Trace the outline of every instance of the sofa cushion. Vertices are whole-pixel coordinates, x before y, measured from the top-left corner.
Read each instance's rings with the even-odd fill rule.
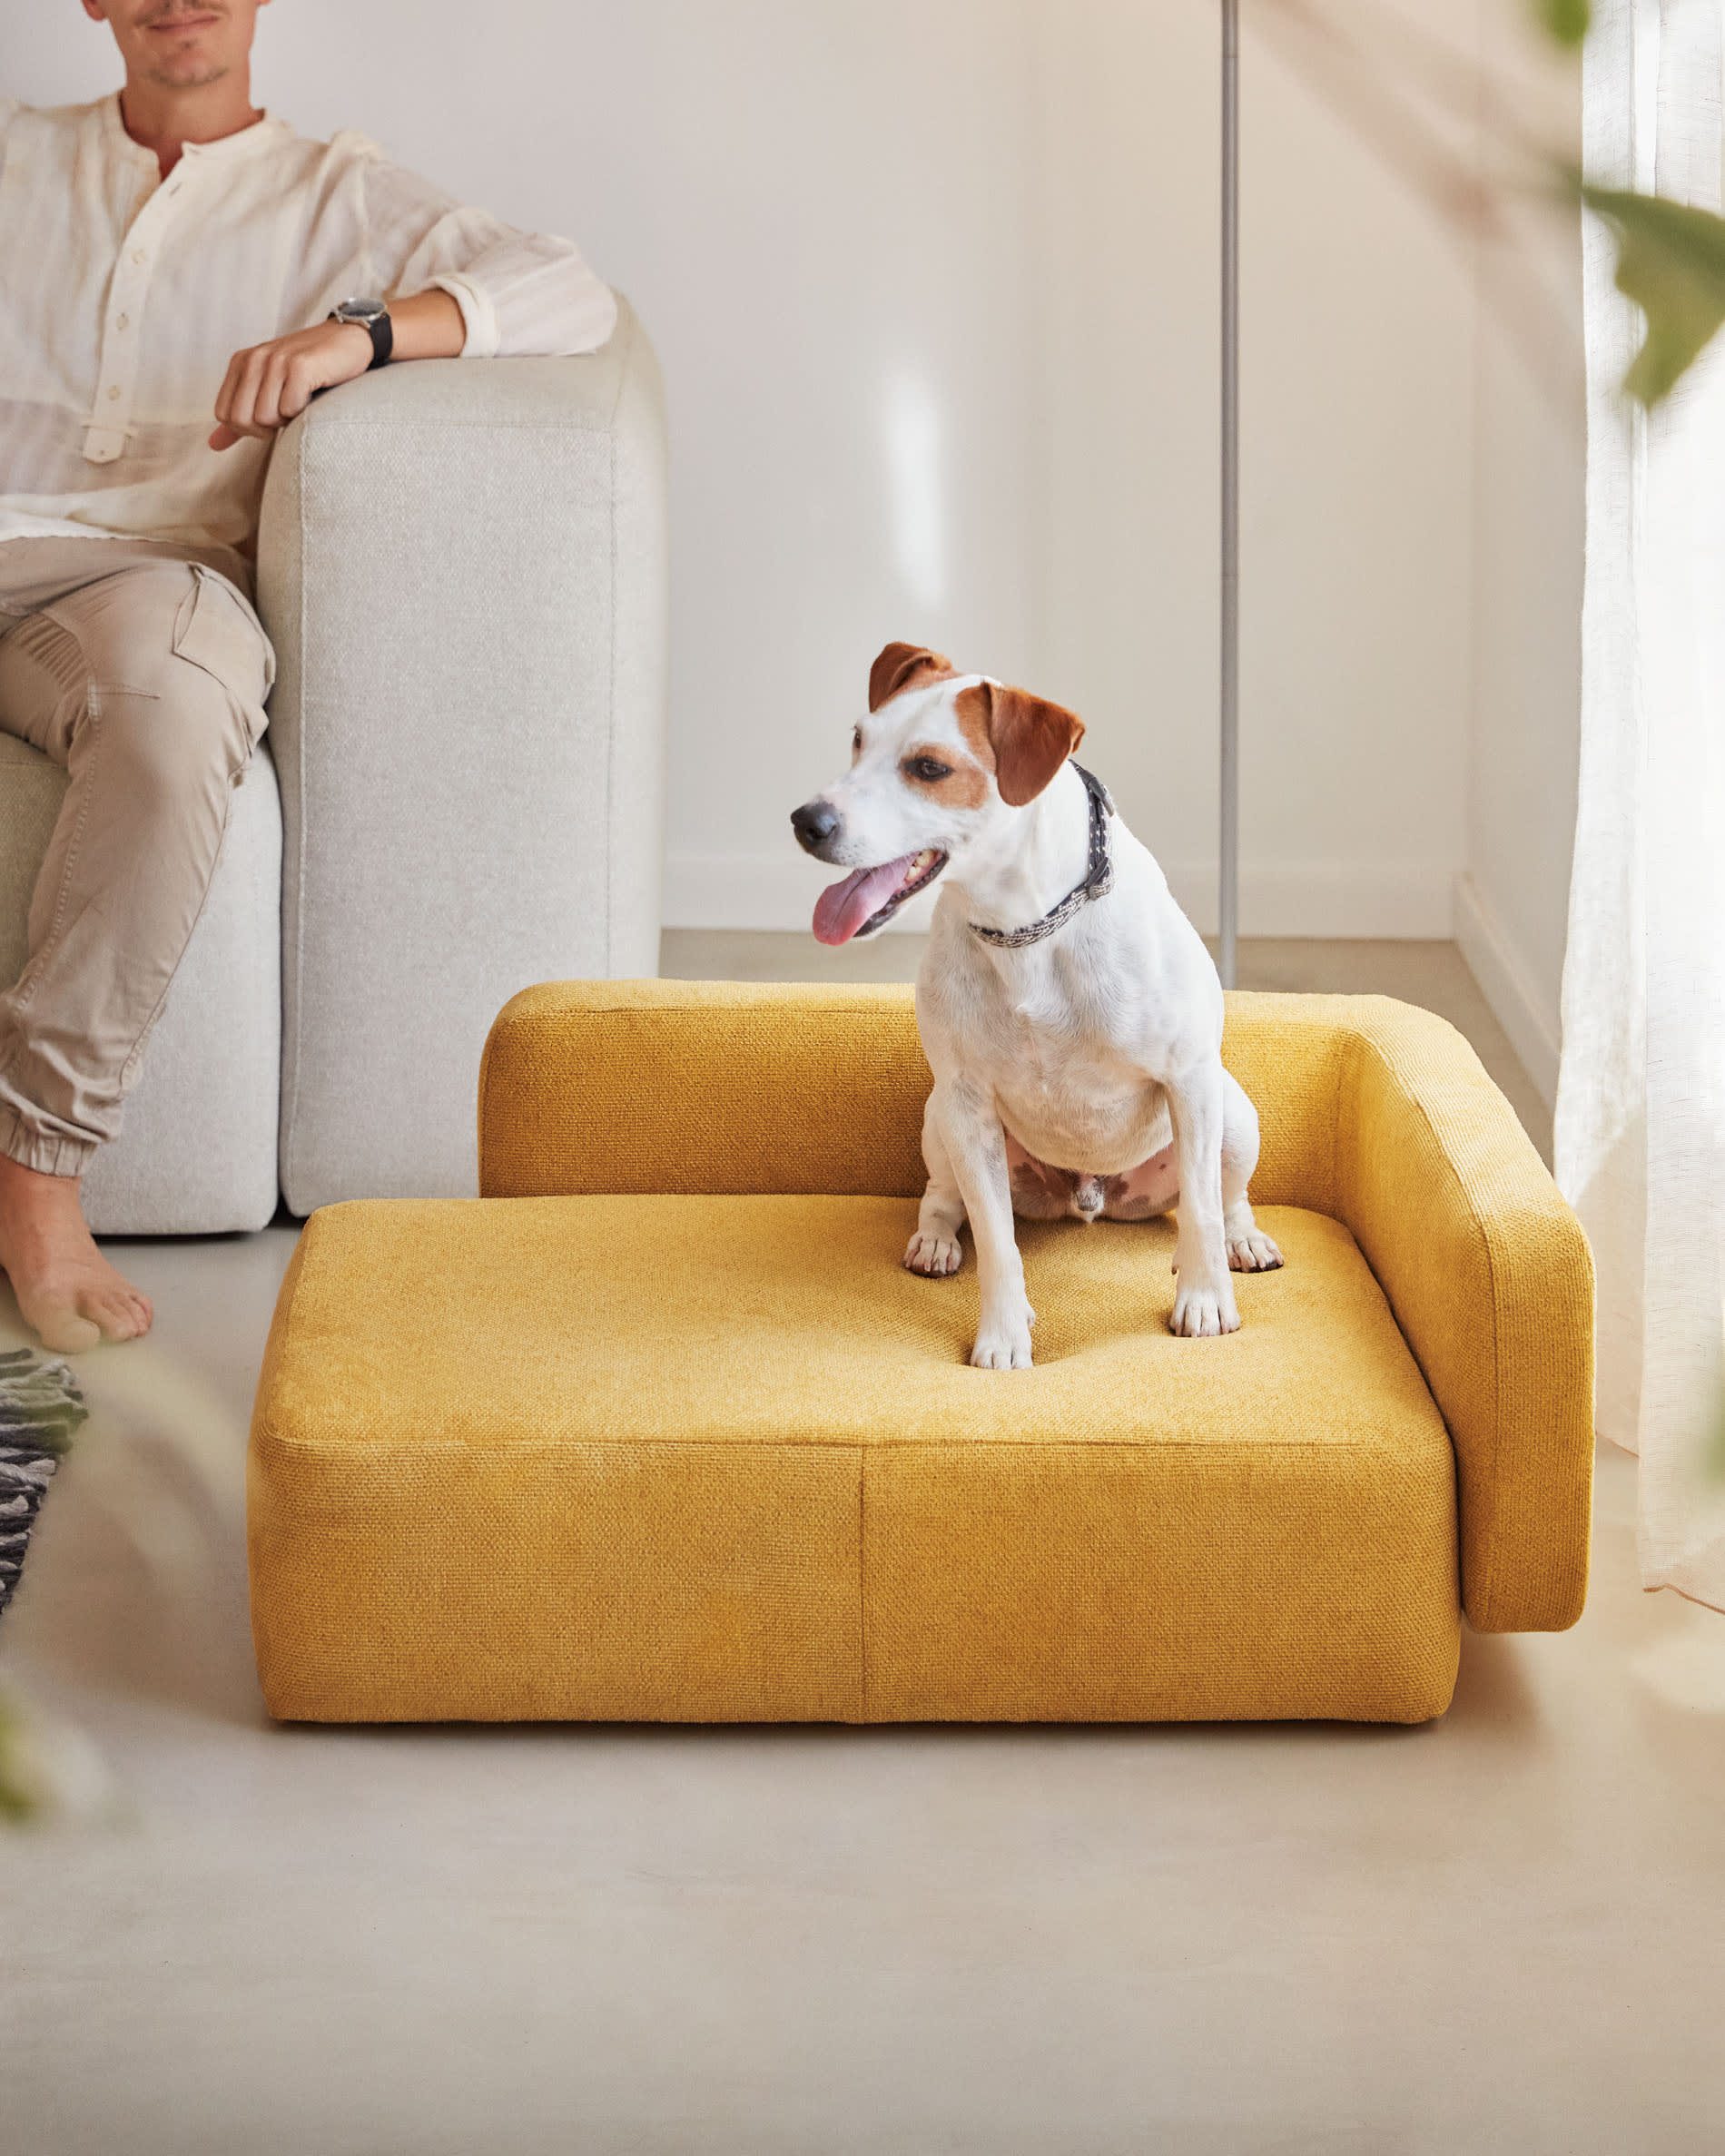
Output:
[[[1454,1471],[1447,1433],[1375,1281],[1344,1226],[1300,1208],[1264,1208],[1286,1268],[1237,1280],[1243,1330],[1221,1341],[1171,1337],[1170,1224],[1020,1226],[1039,1366],[1010,1374],[967,1367],[977,1313],[974,1266],[936,1284],[900,1269],[916,1206],[892,1196],[596,1196],[336,1206],[309,1223],[280,1303],[254,1414],[251,1520],[254,1633],[271,1710],[299,1718],[1075,1719],[1302,1717],[1423,1720],[1448,1704],[1459,1646]]]

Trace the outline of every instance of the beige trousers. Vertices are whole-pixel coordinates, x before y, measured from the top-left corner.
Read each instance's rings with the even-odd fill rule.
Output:
[[[0,729],[25,740],[67,771],[71,782],[32,896],[26,969],[15,983],[0,984],[0,1152],[42,1173],[75,1176],[120,1127],[122,1108],[215,872],[235,786],[263,729],[274,655],[251,604],[227,577],[164,546],[103,540],[17,539],[0,544]]]

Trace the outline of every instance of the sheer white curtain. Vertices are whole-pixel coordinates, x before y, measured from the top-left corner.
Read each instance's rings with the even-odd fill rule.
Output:
[[[1725,1395],[1725,338],[1719,339],[1661,408],[1642,416],[1617,392],[1640,337],[1640,314],[1613,290],[1614,254],[1606,231],[1591,222],[1584,240],[1589,436],[1580,803],[1563,989],[1563,1051],[1556,1119],[1556,1173],[1594,1245],[1599,1280],[1599,1428],[1641,1455],[1639,1543],[1642,1580],[1725,1609],[1725,1463],[1716,1442]],[[1641,187],[1715,210],[1721,207],[1721,35],[1725,0],[1599,0],[1584,67],[1584,135],[1588,176],[1606,185]]]

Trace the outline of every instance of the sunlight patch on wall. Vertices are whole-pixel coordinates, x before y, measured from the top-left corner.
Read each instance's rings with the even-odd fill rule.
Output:
[[[936,611],[945,603],[947,545],[941,467],[941,421],[933,397],[924,383],[902,375],[890,384],[885,406],[884,430],[893,554],[898,573],[917,606]]]

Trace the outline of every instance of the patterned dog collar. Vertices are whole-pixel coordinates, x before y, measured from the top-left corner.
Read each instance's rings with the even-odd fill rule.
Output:
[[[1087,788],[1089,810],[1089,845],[1088,871],[1085,880],[1038,921],[1014,930],[998,930],[970,922],[971,930],[981,940],[996,948],[1020,949],[1050,937],[1083,906],[1105,895],[1112,886],[1112,866],[1107,834],[1107,821],[1115,812],[1107,786],[1072,759],[1072,767]]]

